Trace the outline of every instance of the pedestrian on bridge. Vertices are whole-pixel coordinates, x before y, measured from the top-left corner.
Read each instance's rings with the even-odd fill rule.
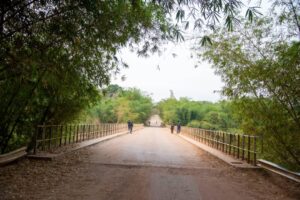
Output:
[[[128,130],[130,134],[132,134],[133,126],[133,122],[129,120],[127,123],[128,125]]]
[[[181,125],[180,121],[178,121],[177,126],[177,134],[179,134],[181,130]]]
[[[172,135],[173,134],[174,128],[174,123],[172,123],[170,128],[171,130]]]

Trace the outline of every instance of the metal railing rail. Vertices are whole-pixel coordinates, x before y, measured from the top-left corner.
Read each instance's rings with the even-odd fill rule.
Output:
[[[93,139],[115,134],[121,132],[129,130],[127,124],[123,123],[122,124],[116,123],[103,123],[99,124],[84,124],[52,125],[38,125],[36,131],[35,139],[34,154],[38,151],[47,151],[52,150],[56,148],[70,144],[81,142],[86,140]],[[143,124],[134,124],[133,130],[139,129],[143,127]]]
[[[194,140],[205,144],[211,147],[243,160],[245,160],[249,163],[256,165],[257,161],[257,142],[260,137],[253,135],[235,134],[219,131],[209,130],[197,128],[186,127],[182,127],[182,134]]]

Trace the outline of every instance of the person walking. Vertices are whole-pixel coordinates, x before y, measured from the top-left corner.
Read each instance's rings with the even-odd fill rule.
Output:
[[[171,134],[173,134],[174,128],[174,123],[172,123],[170,128],[171,130]]]
[[[132,134],[133,126],[133,122],[129,120],[127,123],[128,125],[128,130],[130,134]]]
[[[178,121],[177,126],[177,134],[179,134],[181,130],[181,126],[180,121]]]

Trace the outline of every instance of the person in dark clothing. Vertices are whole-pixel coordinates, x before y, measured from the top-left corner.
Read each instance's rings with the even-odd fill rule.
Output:
[[[133,126],[133,122],[129,120],[127,123],[128,125],[128,130],[130,134],[132,134]]]
[[[177,127],[177,133],[179,134],[181,130],[181,126],[180,122],[178,122]]]
[[[170,128],[171,130],[172,135],[173,134],[174,128],[174,123],[172,123]]]

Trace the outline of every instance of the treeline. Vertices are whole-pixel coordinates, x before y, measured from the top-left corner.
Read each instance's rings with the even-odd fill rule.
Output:
[[[178,100],[174,98],[170,98],[161,101],[156,105],[164,122],[168,124],[180,122],[182,125],[187,126],[206,129],[217,130],[232,131],[236,132],[240,131],[238,121],[234,117],[232,107],[232,103],[227,101],[222,101],[215,103],[204,101],[193,101],[186,98],[181,98]]]
[[[82,118],[88,123],[96,123],[100,122],[105,123],[126,123],[129,119],[135,123],[143,123],[150,117],[152,110],[153,105],[152,100],[148,95],[139,90],[135,88],[128,89],[124,89],[117,85],[111,85],[102,91],[103,97],[96,104],[86,111],[83,114]]]

